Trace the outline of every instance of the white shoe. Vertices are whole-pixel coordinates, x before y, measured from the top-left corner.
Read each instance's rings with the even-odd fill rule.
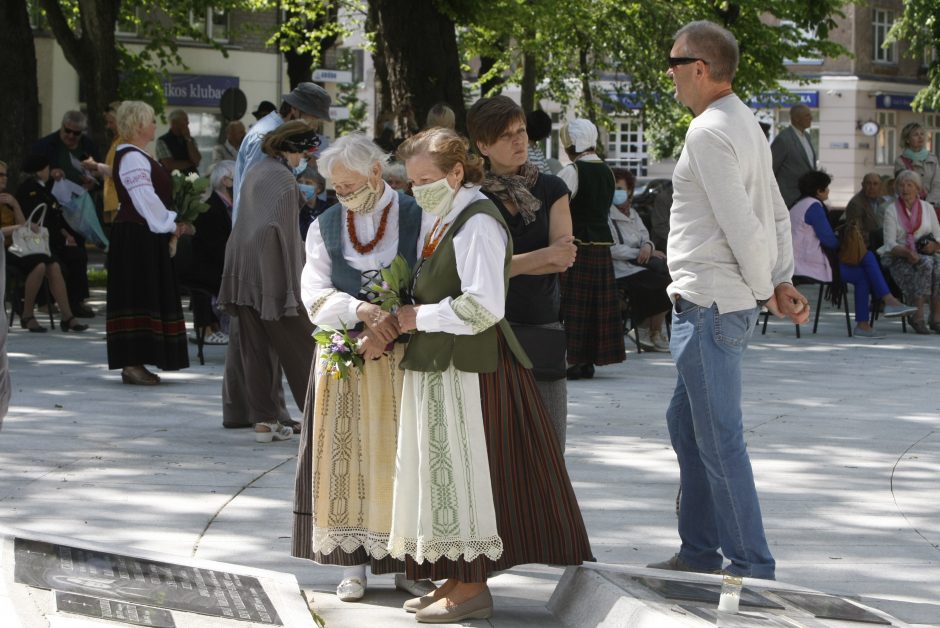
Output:
[[[411,580],[406,578],[405,574],[398,573],[394,577],[395,588],[407,592],[416,597],[422,597],[431,593],[437,589],[432,581],[426,579],[418,580]]]
[[[639,328],[637,331],[638,334],[640,347],[646,350],[651,351],[656,351],[656,348],[651,336],[650,330],[647,328]]]
[[[651,350],[655,352],[662,352],[666,353],[670,352],[669,341],[660,334],[662,333],[658,332],[652,332],[650,336],[653,347]]]
[[[204,338],[204,345],[227,345],[229,341],[228,335],[223,332],[219,331],[215,331]]]
[[[263,443],[269,443],[273,440],[288,440],[292,437],[293,433],[292,427],[275,422],[260,422],[255,424],[255,434],[256,442]]]
[[[361,600],[364,596],[367,582],[366,578],[346,578],[341,581],[336,590],[336,594],[339,600],[346,602],[353,602]]]

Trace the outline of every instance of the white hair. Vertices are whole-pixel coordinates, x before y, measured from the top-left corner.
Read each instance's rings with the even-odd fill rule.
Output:
[[[923,190],[923,185],[922,178],[918,172],[910,170],[903,170],[895,177],[895,186],[899,191],[901,182],[910,180],[916,184],[919,190]]]
[[[396,178],[404,181],[408,181],[407,173],[404,164],[397,162],[393,162],[385,165],[382,173],[383,179],[388,180],[388,178]]]
[[[67,123],[76,127],[80,127],[83,130],[87,127],[87,117],[83,112],[75,110],[70,110],[63,115],[62,122],[63,127]]]
[[[331,178],[334,166],[338,164],[352,171],[367,176],[371,175],[373,164],[377,162],[384,167],[390,157],[368,137],[360,133],[355,133],[341,137],[331,144],[320,156],[317,160],[317,168],[324,177]]]
[[[229,160],[224,160],[217,163],[212,170],[210,177],[211,190],[223,190],[222,179],[227,176],[234,179],[235,168],[236,164],[235,161]]]

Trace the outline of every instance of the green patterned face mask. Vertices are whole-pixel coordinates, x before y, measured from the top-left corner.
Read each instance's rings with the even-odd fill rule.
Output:
[[[447,215],[451,209],[453,201],[457,191],[451,188],[445,175],[445,177],[437,181],[423,185],[413,187],[412,191],[416,201],[425,212],[440,217]]]

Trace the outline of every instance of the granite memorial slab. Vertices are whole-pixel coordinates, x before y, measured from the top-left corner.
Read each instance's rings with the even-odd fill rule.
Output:
[[[791,591],[783,591],[771,590],[771,592],[795,606],[808,612],[819,618],[887,625],[892,623],[883,618],[847,600],[833,596],[822,594]]]
[[[144,626],[156,628],[177,628],[170,612],[166,610],[110,600],[103,598],[59,591],[55,591],[56,610],[61,612],[130,624],[136,626]]]
[[[90,550],[17,537],[14,542],[15,562],[14,581],[34,587],[80,594],[167,609],[171,609],[277,626],[283,625],[274,607],[257,578],[212,570],[147,560],[124,555]]]

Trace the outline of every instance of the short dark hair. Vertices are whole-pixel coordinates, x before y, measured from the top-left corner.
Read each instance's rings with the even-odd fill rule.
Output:
[[[488,98],[482,98],[476,101],[467,114],[467,126],[473,148],[477,149],[478,142],[488,145],[493,144],[498,141],[500,135],[516,120],[525,123],[526,117],[521,107],[507,96],[499,95]]]
[[[823,171],[811,170],[800,177],[798,181],[798,189],[803,197],[815,197],[818,192],[829,187],[832,180],[831,176]]]
[[[526,125],[527,131],[530,141],[540,141],[546,138],[551,134],[552,126],[552,122],[551,118],[547,113],[540,109],[536,109],[526,114]]]
[[[615,181],[624,180],[631,192],[635,189],[636,177],[634,173],[627,168],[621,167],[613,167],[611,169],[613,173]]]

